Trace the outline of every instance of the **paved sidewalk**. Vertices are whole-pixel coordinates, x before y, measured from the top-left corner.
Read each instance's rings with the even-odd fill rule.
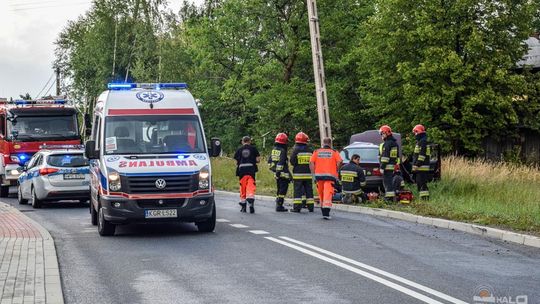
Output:
[[[48,231],[13,207],[4,203],[0,202],[0,304],[20,304],[33,303],[60,304],[64,303],[54,241]]]

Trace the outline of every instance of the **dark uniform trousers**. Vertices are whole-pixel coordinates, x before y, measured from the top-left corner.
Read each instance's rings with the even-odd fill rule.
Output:
[[[393,201],[395,198],[395,192],[393,180],[394,179],[394,175],[393,171],[389,170],[384,170],[383,177],[383,185],[385,189],[385,200],[389,201]]]
[[[314,203],[313,188],[311,179],[293,179],[294,192],[293,196],[294,198],[293,205],[295,209],[300,209],[302,204],[307,205],[308,209],[313,209]]]
[[[282,205],[284,201],[285,197],[287,193],[290,181],[289,178],[286,178],[280,177],[276,179],[276,187],[277,191],[276,196],[276,202],[277,202]]]
[[[417,171],[416,174],[415,179],[417,186],[418,191],[421,199],[429,199],[429,191],[428,186],[429,176],[429,172],[421,171]]]

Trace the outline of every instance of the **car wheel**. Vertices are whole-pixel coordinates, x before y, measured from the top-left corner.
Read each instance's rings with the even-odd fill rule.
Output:
[[[98,233],[102,236],[110,236],[114,235],[115,231],[116,225],[113,224],[107,221],[104,217],[103,208],[99,208],[98,219]]]
[[[89,206],[90,210],[91,218],[91,224],[95,226],[96,225],[98,224],[98,215],[92,203],[90,202]]]
[[[212,216],[208,219],[204,221],[200,222],[196,222],[196,226],[197,226],[199,232],[206,232],[204,233],[212,232],[215,230],[216,220],[216,208],[214,204],[212,212]]]
[[[8,197],[9,195],[9,186],[0,186],[0,197]]]
[[[18,185],[17,190],[17,195],[18,203],[22,205],[25,204],[27,204],[28,200],[24,199],[22,195],[22,190],[20,185]]]
[[[37,198],[36,195],[34,188],[32,186],[31,191],[31,204],[33,208],[37,209],[42,207],[42,201]]]

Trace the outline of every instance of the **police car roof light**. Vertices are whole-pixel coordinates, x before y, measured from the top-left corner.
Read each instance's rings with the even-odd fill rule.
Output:
[[[127,90],[132,89],[137,87],[137,84],[133,83],[108,83],[107,87],[108,87],[109,90]]]
[[[15,100],[13,103],[16,105],[30,105],[49,104],[57,104],[62,105],[66,104],[67,101],[64,99],[39,99],[37,100]]]

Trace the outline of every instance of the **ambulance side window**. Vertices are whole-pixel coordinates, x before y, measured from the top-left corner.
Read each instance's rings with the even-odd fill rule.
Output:
[[[95,119],[93,127],[92,137],[95,141],[96,150],[100,150],[101,142],[101,120],[100,116],[96,116]]]

